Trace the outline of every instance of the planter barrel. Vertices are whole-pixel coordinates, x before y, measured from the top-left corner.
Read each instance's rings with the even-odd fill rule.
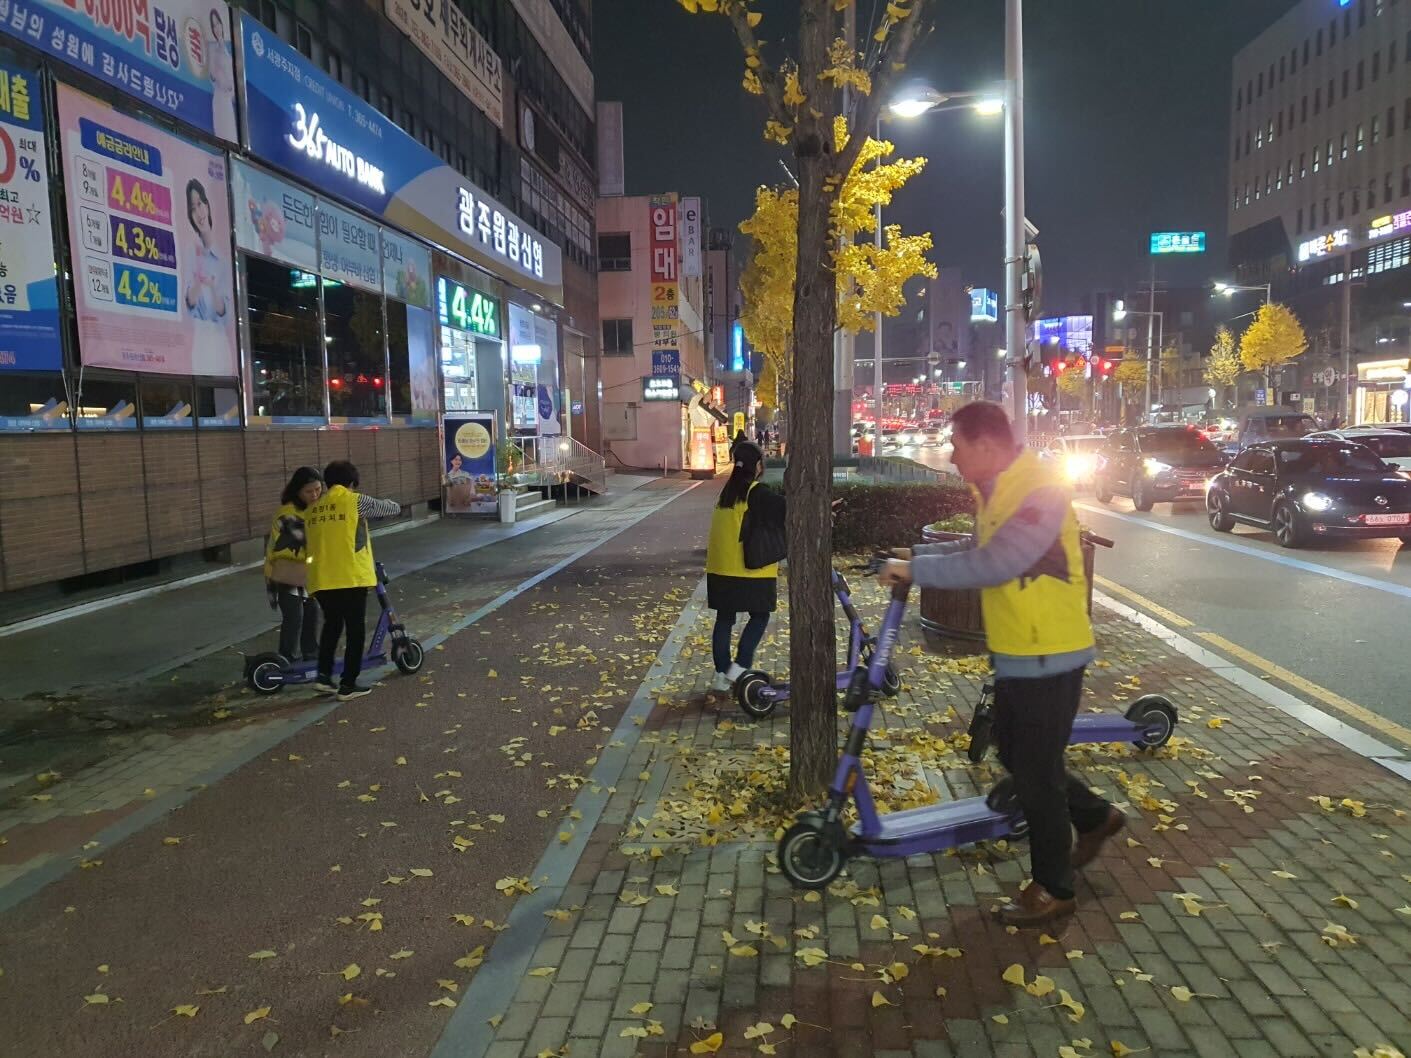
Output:
[[[985,637],[979,590],[921,589],[920,594],[920,623],[926,632],[942,636],[970,641],[983,641]],[[1087,603],[1091,616],[1095,552],[1094,546],[1084,541],[1082,549],[1085,576],[1087,581]],[[936,531],[928,528],[922,530],[922,543],[968,540],[971,534]]]

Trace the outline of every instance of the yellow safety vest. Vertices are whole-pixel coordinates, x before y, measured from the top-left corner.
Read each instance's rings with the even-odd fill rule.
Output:
[[[1081,550],[1079,525],[1070,505],[1065,515],[1059,536],[1050,551],[1025,574],[1004,584],[982,589],[981,603],[989,651],[1014,656],[1032,656],[1066,653],[1091,648],[1095,643],[1087,608],[1087,586]],[[989,499],[977,495],[977,544],[984,547],[1004,523],[1021,510],[1027,497],[1040,488],[1063,486],[1033,452],[1026,450],[997,478]]]
[[[713,574],[745,578],[776,578],[778,574],[777,563],[756,569],[750,569],[745,566],[743,545],[740,539],[740,530],[748,505],[747,499],[729,508],[714,507],[707,552],[706,571]],[[759,483],[750,484],[750,492]]]
[[[311,560],[308,576],[309,592],[357,587],[372,587],[377,583],[367,523],[358,515],[358,494],[339,484],[327,491],[319,501],[308,509],[305,515],[306,532]]]

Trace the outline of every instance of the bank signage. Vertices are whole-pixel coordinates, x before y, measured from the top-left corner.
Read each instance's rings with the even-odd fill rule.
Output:
[[[205,0],[0,0],[0,32],[121,90],[168,115],[233,143],[237,135],[230,13],[226,3]]]
[[[386,117],[323,72],[249,16],[241,16],[241,33],[247,141],[250,152],[324,191],[506,276],[521,286],[559,302],[562,298],[562,259],[560,249],[524,221],[474,185]]]

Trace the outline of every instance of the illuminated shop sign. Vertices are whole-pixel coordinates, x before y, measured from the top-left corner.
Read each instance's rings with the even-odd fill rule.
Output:
[[[674,377],[666,376],[654,376],[643,379],[643,401],[648,402],[680,402],[680,388],[678,380]]]
[[[1173,254],[1197,254],[1204,253],[1206,249],[1206,232],[1157,232],[1150,235],[1150,253],[1154,255]]]
[[[383,170],[347,148],[330,139],[320,126],[320,118],[317,112],[307,112],[303,103],[295,102],[291,131],[286,134],[286,139],[295,150],[302,150],[309,158],[317,160],[379,194],[385,194]]]
[[[1303,262],[1312,259],[1320,258],[1350,245],[1350,229],[1340,229],[1335,231],[1304,242],[1298,246],[1298,261]]]
[[[970,322],[998,322],[998,297],[997,292],[984,288],[972,288],[970,292],[971,306]]]
[[[1411,209],[1397,214],[1383,216],[1374,220],[1371,224],[1368,234],[1368,239],[1376,239],[1385,237],[1411,228]]]
[[[496,301],[487,295],[444,277],[438,277],[436,284],[438,317],[442,325],[494,338],[500,338],[499,320]]]

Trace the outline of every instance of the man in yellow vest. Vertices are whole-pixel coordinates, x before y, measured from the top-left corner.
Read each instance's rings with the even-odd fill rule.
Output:
[[[370,689],[358,684],[364,646],[367,593],[377,582],[367,519],[397,516],[401,509],[398,501],[377,499],[357,493],[359,470],[348,460],[330,462],[323,474],[326,492],[305,514],[308,560],[307,589],[318,602],[325,618],[320,640],[317,685],[331,692],[336,689],[332,674],[338,646],[346,628],[344,667],[336,691],[340,702],[370,694]]]
[[[1095,657],[1078,526],[1066,487],[1033,452],[1017,447],[1005,409],[991,402],[975,402],[960,409],[953,417],[954,466],[977,495],[976,539],[956,545],[922,545],[889,562],[879,579],[885,584],[913,583],[921,588],[980,589],[987,642],[995,670],[994,732],[1001,761],[1013,777],[1016,793],[1029,825],[1032,881],[1000,909],[997,916],[1007,925],[1035,928],[1075,910],[1074,872],[1095,858],[1106,840],[1125,826],[1123,814],[1065,771],[1064,754],[1081,697],[1084,669]]]

